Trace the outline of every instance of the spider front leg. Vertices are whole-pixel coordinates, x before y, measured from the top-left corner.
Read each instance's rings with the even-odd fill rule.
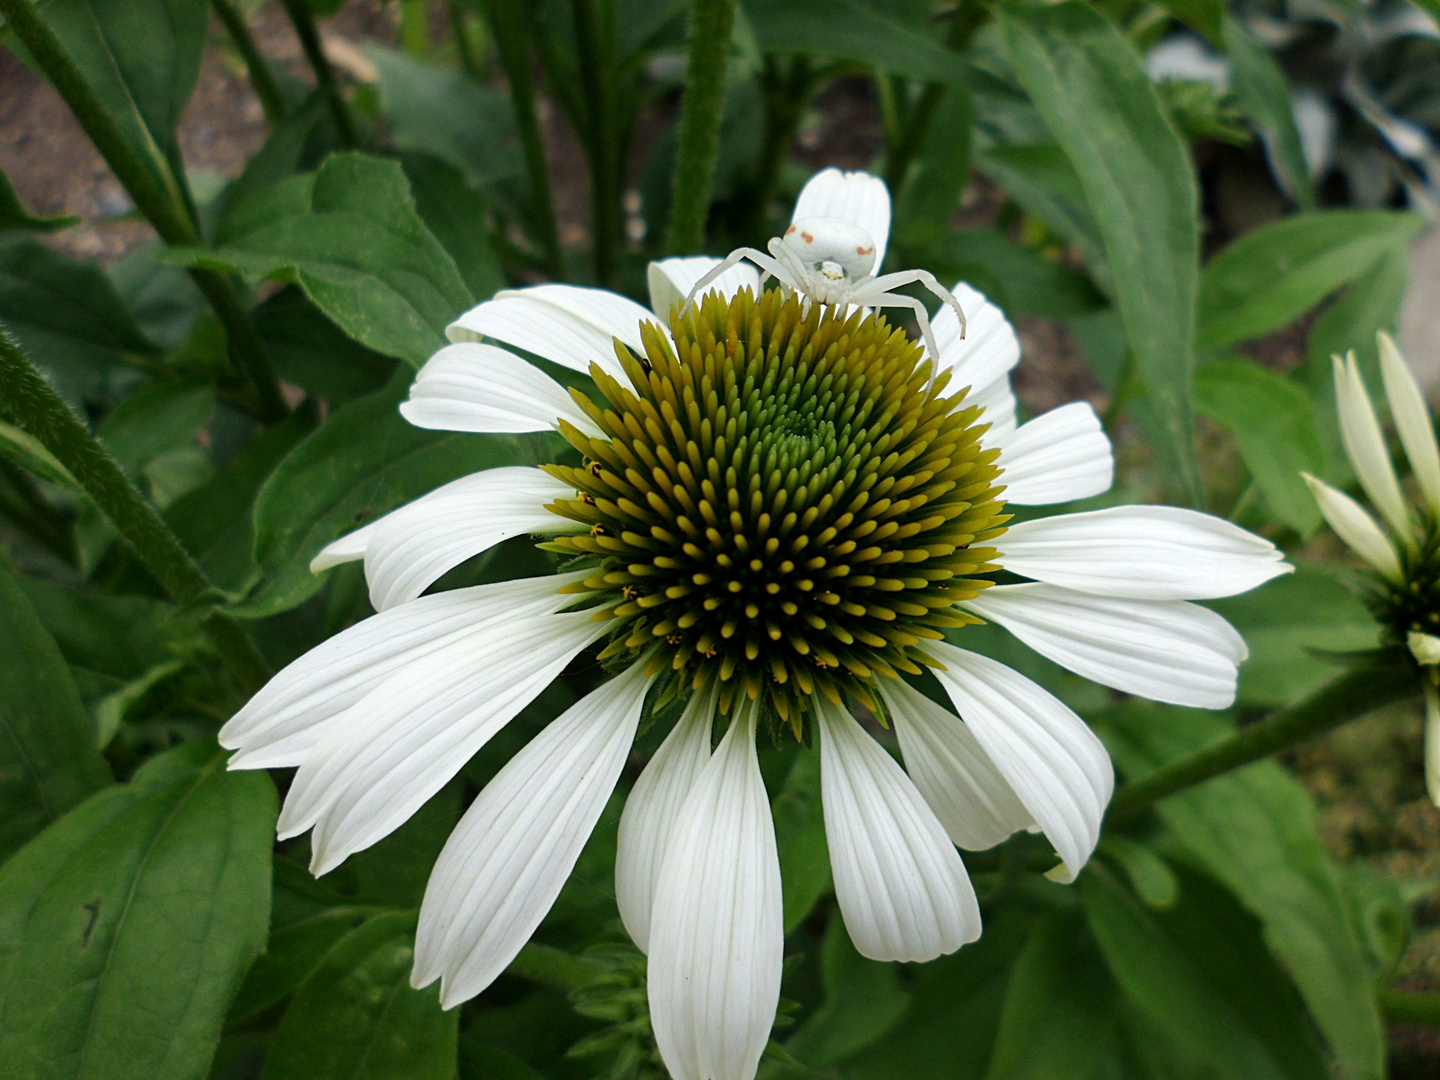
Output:
[[[680,317],[685,317],[693,305],[695,298],[705,288],[727,271],[746,259],[783,281],[788,280],[781,266],[770,256],[754,248],[744,247],[735,250],[698,280],[691,289],[680,311]]]

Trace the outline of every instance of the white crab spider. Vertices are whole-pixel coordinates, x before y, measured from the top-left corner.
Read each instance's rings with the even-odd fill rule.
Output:
[[[770,276],[818,304],[834,306],[906,307],[914,311],[925,344],[938,369],[940,357],[926,309],[919,300],[891,292],[894,288],[913,283],[922,284],[954,310],[960,321],[961,337],[965,337],[966,319],[958,300],[928,270],[906,270],[874,278],[875,244],[861,227],[839,218],[815,216],[796,219],[781,237],[772,238],[768,243],[769,255],[749,246],[736,249],[695,283],[682,306],[682,315],[689,310],[697,294],[726,271],[746,258],[764,271],[761,286]]]

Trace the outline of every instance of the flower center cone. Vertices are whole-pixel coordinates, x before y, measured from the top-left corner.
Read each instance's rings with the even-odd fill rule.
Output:
[[[747,290],[728,300],[713,292],[671,322],[674,345],[653,327],[645,327],[643,358],[616,344],[628,386],[594,368],[592,374],[609,407],[576,398],[604,434],[593,438],[564,423],[561,432],[587,459],[584,468],[550,466],[550,473],[575,487],[578,497],[551,503],[550,510],[590,528],[545,545],[595,567],[578,589],[596,594],[598,616],[616,624],[601,658],[651,652],[671,672],[665,696],[683,697],[718,680],[721,710],[728,711],[738,692],[762,703],[801,737],[813,694],[878,707],[866,684],[932,663],[922,644],[948,628],[979,621],[953,607],[991,583],[980,576],[999,570],[993,546],[1006,521],[997,451],[979,441],[988,427],[981,406],[966,404],[967,387],[948,393],[948,371],[935,377],[921,347],[881,317],[859,310],[847,316],[771,289],[757,298]]]

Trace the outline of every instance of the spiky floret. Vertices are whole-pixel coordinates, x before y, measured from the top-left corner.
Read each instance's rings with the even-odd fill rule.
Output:
[[[1376,575],[1368,582],[1366,600],[1378,622],[1384,627],[1387,641],[1403,646],[1409,633],[1417,632],[1440,636],[1440,531],[1431,527],[1416,550],[1401,547],[1399,552],[1403,583],[1396,584]]]
[[[605,437],[593,438],[563,423],[562,434],[588,459],[585,468],[549,466],[578,496],[551,504],[551,511],[590,527],[548,546],[594,560],[595,570],[578,588],[596,595],[598,614],[617,623],[603,657],[660,647],[675,675],[671,690],[682,695],[718,679],[724,711],[738,692],[765,700],[800,733],[808,698],[817,693],[875,704],[865,685],[871,678],[921,670],[924,641],[975,619],[953,608],[991,582],[976,577],[998,569],[990,542],[1004,530],[997,451],[982,448],[982,408],[965,404],[966,389],[946,395],[948,372],[935,379],[920,347],[871,312],[843,315],[771,289],[757,298],[747,290],[728,302],[713,292],[683,318],[672,312],[674,348],[654,326],[643,330],[644,358],[616,346],[629,386],[591,368],[608,409],[576,396]]]

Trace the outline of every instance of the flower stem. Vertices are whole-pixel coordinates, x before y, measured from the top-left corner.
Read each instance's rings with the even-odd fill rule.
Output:
[[[931,83],[926,86],[919,99],[906,114],[902,124],[895,129],[897,136],[886,149],[885,180],[895,198],[900,195],[910,163],[918,152],[924,141],[947,86],[940,83]],[[956,51],[964,49],[989,16],[985,6],[972,0],[963,0],[952,16],[947,34],[947,45]]]
[[[767,235],[767,218],[771,201],[775,198],[781,173],[814,88],[814,82],[810,60],[804,54],[796,56],[785,69],[780,58],[766,56],[762,85],[764,108],[764,132],[760,161],[756,171],[745,227],[746,234],[757,237]]]
[[[288,110],[272,69],[254,39],[245,16],[232,0],[212,0],[212,6],[245,63],[250,81],[266,117],[268,125],[273,129],[286,117]]]
[[[325,55],[318,30],[307,0],[281,0],[293,25],[309,64],[316,77],[317,83],[327,102],[342,146],[353,149],[359,142],[356,126],[341,91],[332,66]]]
[[[6,331],[0,327],[0,398],[22,427],[43,444],[64,465],[135,552],[168,596],[180,605],[202,602],[213,586],[152,505],[146,500],[117,462],[37,370]],[[216,611],[204,617],[201,625],[246,691],[254,691],[268,676],[268,665],[244,630],[226,614]]]
[[[475,48],[470,36],[470,30],[464,7],[459,0],[448,0],[446,8],[461,69],[468,75],[479,78],[482,73],[480,60],[477,58]]]
[[[131,144],[54,33],[29,0],[0,0],[0,13],[62,97],[137,206],[168,245],[189,247],[202,245],[202,238],[191,214],[189,200],[164,155],[152,144],[148,162]],[[287,414],[269,358],[231,279],[217,272],[197,269],[190,272],[226,329],[232,354],[256,388],[259,400],[257,412],[262,420],[273,423]]]
[[[1214,777],[1269,756],[1388,705],[1420,695],[1421,685],[1409,663],[1400,660],[1387,666],[1356,668],[1343,673],[1300,701],[1271,713],[1268,717],[1120,787],[1111,805],[1108,819],[1112,822],[1135,817],[1159,800]]]
[[[592,199],[591,227],[596,283],[609,288],[616,283],[621,229],[619,138],[615,125],[613,84],[614,66],[605,43],[610,35],[610,27],[602,26],[594,0],[572,0],[580,79],[586,105],[585,143],[589,152]]]
[[[557,279],[563,276],[563,264],[557,226],[531,74],[529,51],[526,46],[525,14],[517,0],[483,0],[483,7],[506,73],[526,166],[532,200],[532,225],[544,254],[546,268],[551,277]]]
[[[690,54],[674,180],[674,192],[666,246],[671,255],[693,254],[702,250],[705,238],[705,225],[712,193],[724,107],[731,34],[734,20],[735,0],[694,0],[690,23]]]
[[[1385,1019],[1390,1022],[1440,1027],[1440,994],[1409,991],[1382,990],[1378,996]]]

